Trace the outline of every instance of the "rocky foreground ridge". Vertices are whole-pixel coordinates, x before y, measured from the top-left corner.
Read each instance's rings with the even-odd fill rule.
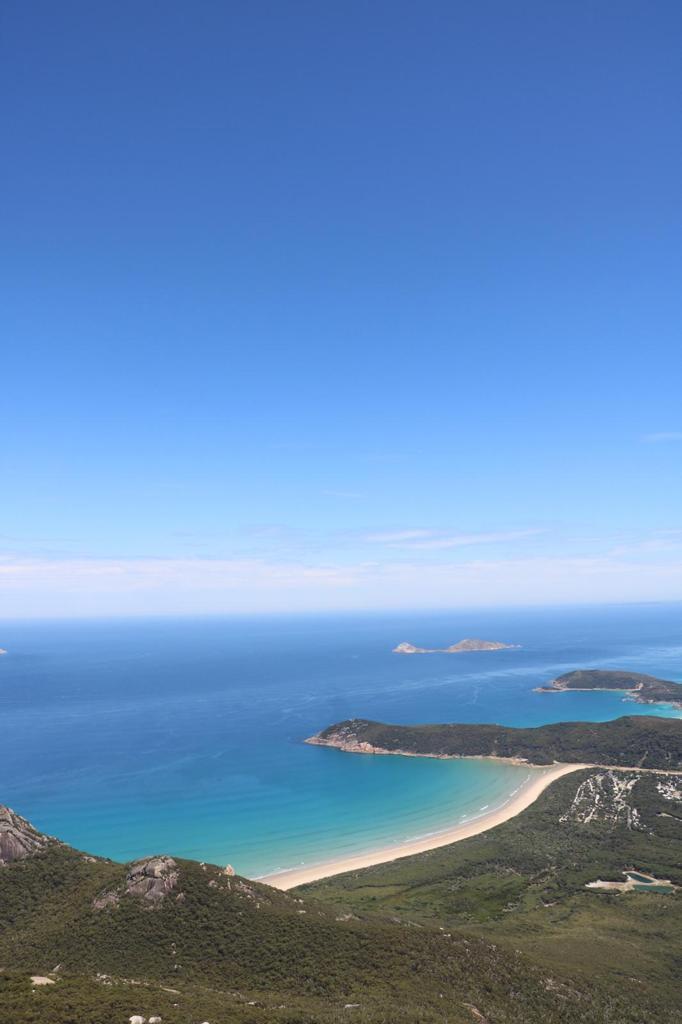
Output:
[[[504,1021],[510,999],[526,1024],[599,1024],[608,996],[595,996],[586,983],[572,999],[581,1018],[566,1016],[564,991],[576,991],[576,981],[553,969],[553,987],[546,986],[547,971],[485,939],[435,927],[415,927],[408,921],[359,915],[232,875],[223,868],[163,855],[123,865],[76,851],[36,832],[28,823],[2,808],[2,821],[11,824],[15,859],[0,868],[0,1019],[17,1024],[84,1024],[88,1021],[159,1024],[222,1024],[335,1024],[351,1017],[366,1024],[420,1020],[432,1024],[442,1021],[445,1006],[450,1024],[471,1024],[472,1019]],[[593,1012],[584,1012],[587,998]]]
[[[232,870],[159,854],[124,865],[79,852],[39,832],[8,808],[0,808],[4,857],[0,874],[0,1018],[18,1024],[84,1022],[176,1024],[332,1024],[351,1019],[373,1024],[390,1021],[462,1024],[484,1021],[499,1024],[679,1024],[679,975],[670,952],[678,946],[678,889],[667,895],[625,894],[614,908],[585,887],[595,879],[622,879],[623,870],[644,870],[682,885],[680,841],[682,774],[602,768],[580,770],[552,785],[533,807],[496,829],[437,851],[348,874],[288,894],[233,874]],[[669,749],[679,762],[682,721],[642,718],[620,720],[614,733],[591,723],[567,723],[599,737],[619,755],[630,757],[634,748]],[[441,747],[452,741],[452,727],[416,727],[397,733],[396,743]],[[354,719],[335,732],[350,743],[377,742],[390,727]],[[563,740],[586,740],[574,732]]]

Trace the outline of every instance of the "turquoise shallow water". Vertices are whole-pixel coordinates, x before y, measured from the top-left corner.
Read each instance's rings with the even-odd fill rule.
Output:
[[[363,616],[0,624],[0,645],[9,651],[0,660],[0,711],[3,723],[3,756],[0,762],[0,800],[76,846],[121,860],[161,851],[234,865],[242,873],[254,875],[374,848],[443,829],[504,803],[529,773],[526,768],[491,762],[355,756],[304,745],[301,739],[334,721],[357,715],[396,722],[459,721],[531,725],[567,719],[604,720],[623,714],[671,714],[672,709],[642,707],[611,693],[539,695],[532,688],[576,667],[623,667],[680,680],[682,661],[682,608],[662,605],[624,608],[423,615]],[[522,643],[520,650],[460,655],[396,656],[390,649],[403,639],[427,646],[444,646],[467,635]]]

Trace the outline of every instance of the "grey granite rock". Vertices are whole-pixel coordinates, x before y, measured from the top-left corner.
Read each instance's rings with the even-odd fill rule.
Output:
[[[47,846],[57,841],[40,833],[26,820],[4,805],[0,805],[0,867],[9,864],[15,861],[22,860],[44,850]]]

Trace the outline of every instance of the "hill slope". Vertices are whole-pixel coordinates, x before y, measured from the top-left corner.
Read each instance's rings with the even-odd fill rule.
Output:
[[[91,1024],[124,1023],[132,1013],[159,1014],[165,1024],[276,1021],[287,1022],[355,1020],[366,1022],[467,1022],[487,1020],[500,1024],[589,1024],[611,1020],[624,1024],[676,1022],[665,997],[643,1000],[637,986],[594,985],[594,979],[575,979],[560,966],[536,965],[527,957],[467,931],[442,930],[439,919],[412,923],[407,917],[344,911],[298,894],[285,894],[210,866],[163,856],[125,865],[87,856],[46,837],[38,849],[26,850],[0,870],[0,1000],[13,1024],[64,1024],[86,1020]],[[32,986],[28,975],[42,975],[56,983]]]
[[[560,970],[552,972],[553,986],[547,987],[546,974],[515,954],[503,952],[486,940],[366,915],[347,916],[303,897],[285,894],[212,866],[168,858],[150,858],[127,866],[87,856],[47,838],[44,844],[0,868],[0,963],[5,967],[0,994],[14,1024],[64,1022],[80,1019],[124,1022],[134,1012],[161,1014],[165,1024],[193,1021],[336,1021],[350,1003],[360,1021],[438,1021],[553,1022],[601,1021],[612,994],[579,992]],[[52,985],[31,986],[27,976],[38,974],[56,982]]]
[[[682,887],[669,895],[636,892],[619,895],[584,888],[597,878],[622,880],[625,869],[645,870],[682,886],[682,776],[589,768],[553,783],[532,807],[497,828],[453,845],[307,885],[292,891],[315,896],[348,912],[398,915],[424,925],[435,923],[488,939],[510,952],[519,951],[550,971],[559,963],[581,987],[589,983],[597,990],[636,990],[635,1001],[648,1003],[648,1011],[640,1009],[643,1022],[654,1018],[654,1004],[663,1004],[669,1020],[682,1020],[678,983],[682,966]],[[621,1009],[603,1019],[619,1023]]]

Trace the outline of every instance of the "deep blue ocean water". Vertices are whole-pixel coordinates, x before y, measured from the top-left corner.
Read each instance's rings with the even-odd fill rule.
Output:
[[[355,716],[401,723],[451,721],[532,725],[561,720],[606,720],[624,714],[676,714],[669,708],[650,709],[610,693],[539,695],[532,689],[561,673],[579,667],[626,668],[678,680],[682,679],[682,605],[425,614],[0,623],[0,704],[3,737],[0,764],[0,798],[43,829],[85,850],[123,860],[160,851],[234,866],[249,876],[379,847],[450,826],[505,801],[527,775],[527,768],[485,761],[455,761],[357,756],[303,745],[303,738],[335,721]],[[390,652],[399,641],[442,647],[468,636],[522,644],[522,649],[457,655],[399,656]]]

